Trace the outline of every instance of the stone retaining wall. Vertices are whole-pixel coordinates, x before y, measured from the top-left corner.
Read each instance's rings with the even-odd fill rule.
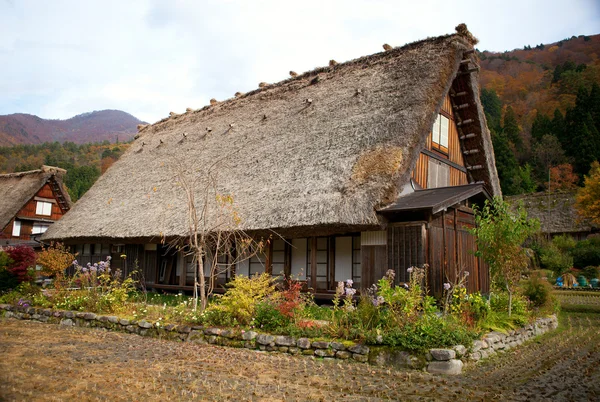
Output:
[[[429,373],[454,375],[462,373],[463,361],[477,361],[502,350],[506,350],[519,345],[531,338],[556,328],[558,324],[557,317],[543,318],[530,325],[506,334],[495,332],[489,333],[481,340],[475,341],[469,350],[461,344],[449,349],[432,349],[424,356],[417,356],[388,346],[368,346],[351,342],[334,342],[287,336],[278,336],[250,331],[215,328],[211,327],[179,325],[152,323],[145,320],[134,321],[113,316],[99,315],[92,313],[23,307],[0,304],[0,314],[7,318],[12,318],[58,324],[63,326],[94,327],[126,332],[163,339],[253,349],[265,351],[326,358],[333,358],[373,364],[379,366],[389,366],[401,369],[426,369]]]

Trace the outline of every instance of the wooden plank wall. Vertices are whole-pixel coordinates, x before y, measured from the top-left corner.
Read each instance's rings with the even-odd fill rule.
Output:
[[[430,133],[427,139],[425,149],[436,153],[441,157],[459,165],[464,167],[464,162],[459,140],[457,127],[455,123],[454,115],[451,104],[450,97],[447,95],[441,108],[440,112],[450,120],[449,129],[449,137],[448,156],[442,153],[434,150],[432,142],[432,134]],[[411,175],[412,179],[423,188],[427,188],[427,180],[429,157],[421,153],[416,166]],[[453,186],[468,184],[467,174],[450,166],[450,185]]]
[[[425,245],[423,239],[424,224],[413,225],[391,226],[388,229],[388,267],[395,270],[396,274],[396,283],[403,283],[409,281],[408,268],[414,266],[422,267],[425,262]]]
[[[428,262],[430,266],[429,282],[432,293],[439,296],[443,293],[443,283],[456,281],[456,274],[462,270],[469,273],[465,284],[469,293],[480,291],[485,293],[489,291],[489,271],[487,266],[481,262],[481,258],[475,257],[476,245],[475,238],[467,229],[473,227],[475,222],[472,214],[460,209],[456,211],[452,209],[445,214],[445,229],[443,216],[436,217],[431,223],[427,233],[428,249]]]

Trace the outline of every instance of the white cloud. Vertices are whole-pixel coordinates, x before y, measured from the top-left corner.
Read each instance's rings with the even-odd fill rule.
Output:
[[[324,65],[332,58],[341,61],[380,51],[384,42],[396,46],[426,37],[450,33],[459,22],[466,22],[470,30],[481,40],[480,49],[503,50],[559,40],[572,35],[596,33],[600,18],[599,4],[592,0],[580,0],[567,3],[556,1],[505,2],[443,1],[305,1],[301,2],[232,0],[216,2],[208,1],[62,1],[44,2],[25,0],[12,3],[0,3],[0,62],[3,72],[0,82],[0,114],[23,112],[37,114],[47,118],[67,118],[79,113],[106,108],[121,109],[151,123],[167,115],[169,111],[182,111],[187,107],[201,108],[210,98],[225,99],[237,91],[250,91],[261,81],[274,82],[286,78],[289,70],[300,72]]]

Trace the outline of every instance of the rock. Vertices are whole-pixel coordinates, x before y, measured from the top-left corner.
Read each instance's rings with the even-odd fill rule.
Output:
[[[276,345],[281,346],[287,346],[287,347],[296,345],[296,341],[293,337],[287,336],[276,336],[274,341]]]
[[[476,351],[469,354],[468,358],[473,361],[479,361],[481,358],[481,353],[480,351]]]
[[[363,355],[367,355],[368,354],[370,349],[369,348],[368,346],[360,344],[356,344],[358,345],[354,345],[348,348],[349,351],[355,354]]]
[[[338,350],[335,354],[336,357],[340,359],[349,359],[352,355],[350,352],[346,351]]]
[[[463,365],[462,361],[454,359],[450,360],[444,361],[433,361],[429,363],[427,367],[427,371],[434,374],[453,375],[457,375],[462,373],[462,369]]]
[[[457,345],[453,347],[453,349],[456,353],[456,356],[460,358],[466,355],[467,351],[466,347],[463,345]]]
[[[433,358],[429,352],[426,352],[425,357],[426,361],[428,361],[428,362],[433,360]]]
[[[208,335],[206,339],[207,343],[211,344],[215,344],[217,343],[218,337],[215,335]]]
[[[450,360],[455,359],[456,355],[455,351],[451,349],[430,349],[430,351],[429,351],[435,361],[446,361]]]
[[[288,352],[293,355],[300,353],[300,349],[296,347],[292,347],[294,346],[288,348]]]
[[[359,362],[367,362],[368,360],[368,356],[364,354],[353,353],[352,356],[353,359]]]
[[[108,322],[108,317],[106,316],[98,316],[96,319],[101,322]]]
[[[75,317],[75,313],[72,311],[65,311],[63,315],[66,318],[73,318]]]
[[[329,348],[331,344],[330,342],[320,341],[314,341],[316,342],[312,342],[312,347],[318,349],[327,349]]]
[[[343,344],[339,342],[331,342],[331,346],[334,350],[338,351],[342,351],[346,350],[346,346]]]
[[[302,351],[302,355],[306,355],[310,356],[315,354],[313,353],[316,352],[312,349],[306,349]]]
[[[67,318],[60,320],[60,325],[63,326],[73,326],[74,324],[72,320],[73,319]]]
[[[491,353],[487,350],[482,350],[478,352],[480,353],[479,354],[481,359],[484,359],[488,357],[494,353]]]
[[[316,356],[323,357],[334,357],[336,353],[333,349],[316,349],[314,353]]]
[[[215,336],[220,336],[222,331],[220,328],[205,328],[204,330],[204,334],[206,335]]]
[[[107,316],[108,322],[113,323],[115,324],[119,322],[119,318],[115,316],[108,316],[108,318]]]
[[[271,345],[267,345],[266,347],[266,351],[273,352],[273,351],[277,351],[279,349],[276,347]]]
[[[49,317],[50,316],[52,316],[52,310],[50,309],[43,309],[42,312],[42,314]]]
[[[8,304],[0,304],[0,309],[5,310],[7,311],[12,310],[12,306]]]
[[[95,320],[97,317],[97,315],[93,313],[85,313],[83,316],[84,319],[87,320]],[[79,314],[78,315],[79,317]]]
[[[130,325],[130,321],[126,319],[119,319],[119,324],[123,326],[127,326]]]
[[[222,330],[221,335],[221,336],[229,339],[233,339],[235,336],[235,334],[233,330],[227,329],[226,330]]]
[[[146,329],[152,328],[153,327],[152,323],[150,323],[144,320],[142,320],[138,322],[138,326],[141,328]]]
[[[251,340],[255,339],[258,334],[256,332],[252,331],[247,331],[243,333],[242,334],[242,339],[245,340]]]
[[[277,348],[279,352],[286,353],[288,352],[289,348],[288,346],[280,346]]]
[[[302,349],[310,349],[311,347],[311,343],[309,339],[307,338],[299,338],[297,341],[297,346]]]
[[[274,336],[266,334],[259,334],[256,338],[256,342],[261,345],[269,345],[274,342]]]
[[[191,327],[184,325],[179,325],[181,326],[177,326],[176,331],[180,333],[187,334],[191,332]]]
[[[173,331],[176,330],[177,326],[173,324],[168,324],[164,326],[164,328],[165,330],[171,332],[169,331]]]
[[[481,340],[475,340],[473,343],[471,350],[474,352],[476,352],[482,349],[484,349],[488,347],[488,343]]]
[[[137,327],[135,325],[131,325],[131,324],[126,326],[126,330],[129,332],[133,332],[132,333],[137,331]]]

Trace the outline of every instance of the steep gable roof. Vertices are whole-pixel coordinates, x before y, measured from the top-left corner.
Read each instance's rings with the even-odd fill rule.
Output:
[[[420,41],[399,48],[312,71],[273,85],[267,85],[247,94],[180,115],[175,115],[142,129],[133,145],[96,183],[61,221],[50,228],[44,238],[76,239],[169,237],[187,235],[188,211],[180,178],[195,182],[195,197],[198,202],[206,198],[206,188],[212,188],[205,172],[215,172],[213,184],[219,194],[231,195],[243,230],[287,230],[316,227],[356,228],[379,225],[376,208],[393,202],[407,182],[442,102],[459,73],[463,57],[474,58],[469,35],[454,34]],[[489,135],[479,100],[476,76],[465,73],[462,84],[471,95],[482,151],[483,167],[471,181],[484,181],[492,193],[500,193]],[[207,199],[214,204],[213,196]]]
[[[48,166],[42,166],[42,168],[37,170],[6,174],[0,174],[0,231],[5,227],[25,205],[45,184],[49,180],[54,176],[58,183],[62,186],[62,176],[67,172],[59,168]],[[63,189],[63,194],[69,206],[71,202],[68,193]]]

